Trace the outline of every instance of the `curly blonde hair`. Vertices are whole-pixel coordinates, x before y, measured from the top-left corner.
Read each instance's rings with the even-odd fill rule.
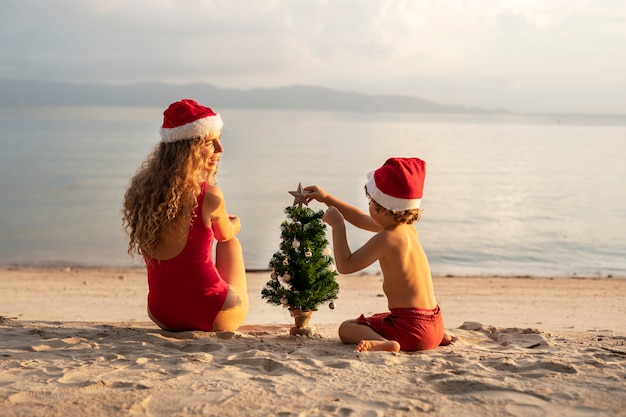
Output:
[[[131,179],[123,201],[123,226],[129,239],[128,254],[133,258],[137,255],[151,254],[159,243],[163,232],[171,229],[174,225],[174,221],[182,215],[189,215],[197,206],[197,197],[201,191],[201,184],[215,178],[209,178],[206,169],[206,159],[201,150],[215,137],[207,136],[168,143],[160,143],[156,146]]]
[[[365,189],[366,196],[372,201],[378,211],[382,210],[387,212],[391,214],[397,224],[403,224],[401,223],[411,224],[415,222],[419,222],[421,218],[421,214],[423,210],[422,208],[403,210],[391,210],[387,209],[374,200],[369,194]]]

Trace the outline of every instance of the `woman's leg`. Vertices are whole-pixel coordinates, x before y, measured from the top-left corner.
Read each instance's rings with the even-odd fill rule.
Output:
[[[247,289],[247,282],[246,273],[241,244],[236,237],[224,242],[218,242],[216,246],[216,256],[215,263],[218,270],[223,279],[229,284],[229,289],[227,297],[221,311],[218,315],[214,323],[214,330],[219,331],[236,331],[248,314],[249,304]]]

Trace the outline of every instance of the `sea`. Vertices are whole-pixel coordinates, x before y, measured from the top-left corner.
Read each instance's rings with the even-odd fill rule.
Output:
[[[285,219],[284,209],[294,202],[289,192],[313,183],[365,211],[368,203],[363,190],[367,173],[381,166],[389,156],[419,157],[427,162],[422,219],[416,226],[434,275],[626,277],[626,115],[438,114],[362,113],[217,108],[225,123],[222,138],[224,149],[218,179],[226,197],[227,210],[241,218],[240,237],[248,270],[265,270],[280,241],[280,225]],[[121,219],[121,202],[129,180],[158,141],[163,108],[152,107],[0,107],[0,266],[93,267],[142,267],[142,262],[129,256]],[[348,226],[350,248],[354,250],[371,238],[371,233]],[[321,211],[326,206],[312,201],[309,207]],[[373,264],[365,272],[379,272],[379,264]]]

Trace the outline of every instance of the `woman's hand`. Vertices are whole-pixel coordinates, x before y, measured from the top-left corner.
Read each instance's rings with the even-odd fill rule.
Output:
[[[228,215],[229,221],[230,221],[233,228],[233,233],[234,235],[238,234],[241,228],[241,224],[240,219],[239,217],[235,215],[230,214]]]

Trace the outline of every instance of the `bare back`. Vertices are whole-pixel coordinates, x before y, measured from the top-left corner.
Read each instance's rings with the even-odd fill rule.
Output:
[[[379,261],[384,278],[383,289],[388,299],[388,305],[389,309],[398,308],[413,308],[434,309],[437,305],[433,287],[431,273],[426,255],[419,241],[417,231],[412,225],[400,224],[394,228],[385,230],[374,237],[370,243],[379,247]]]
[[[161,239],[150,255],[151,258],[159,260],[168,260],[173,258],[180,254],[184,248],[187,240],[188,232],[189,234],[190,215],[181,216],[180,220],[178,220],[167,230],[162,233]]]

